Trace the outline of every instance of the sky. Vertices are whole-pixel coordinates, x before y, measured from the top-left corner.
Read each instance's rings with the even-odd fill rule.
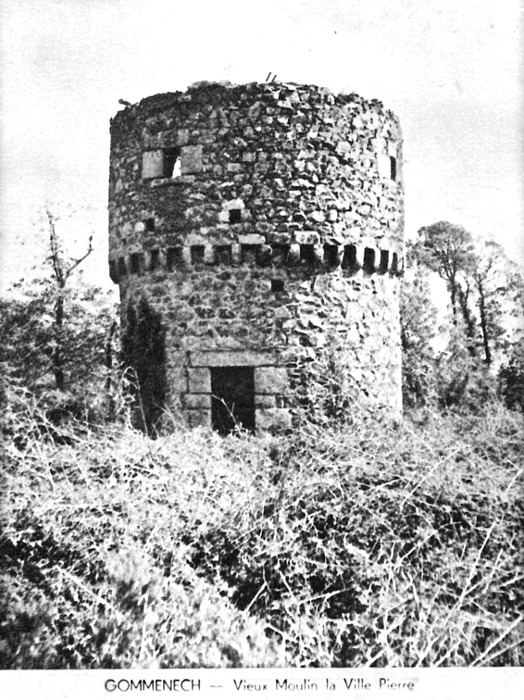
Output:
[[[378,98],[399,116],[403,128],[406,236],[412,239],[419,228],[443,219],[461,225],[475,234],[501,242],[511,257],[524,264],[522,39],[524,0],[263,0],[183,0],[0,0],[0,291],[23,274],[41,257],[47,235],[41,214],[49,207],[58,218],[58,228],[77,253],[84,248],[89,234],[94,232],[95,251],[85,273],[94,281],[107,285],[107,191],[110,119],[120,108],[119,99],[135,102],[154,93],[182,90],[199,80],[228,80],[234,83],[264,81],[270,70],[281,81],[323,85],[335,92],[356,92],[366,98]]]

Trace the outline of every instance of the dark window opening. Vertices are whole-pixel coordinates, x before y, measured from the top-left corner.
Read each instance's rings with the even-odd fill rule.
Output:
[[[300,259],[302,263],[309,264],[313,264],[316,262],[315,253],[315,246],[312,244],[304,244],[300,246]]]
[[[176,177],[181,174],[180,169],[180,148],[176,147],[163,149],[163,170],[162,177],[167,178]]]
[[[395,275],[398,271],[398,255],[397,253],[393,253],[392,260],[391,269],[391,273]]]
[[[397,162],[395,157],[394,156],[390,156],[390,176],[391,180],[396,181],[397,177]]]
[[[338,250],[338,246],[334,245],[324,244],[324,258],[325,262],[328,266],[333,267],[337,266],[339,261]]]
[[[387,251],[381,250],[380,252],[380,256],[379,273],[384,275],[387,271],[389,262],[389,252]]]
[[[144,222],[146,231],[150,232],[154,232],[155,230],[155,220],[152,216],[151,218],[147,218]]]
[[[127,269],[126,262],[124,257],[119,257],[117,263],[117,273],[119,277],[124,277],[127,273]]]
[[[271,290],[274,292],[283,292],[285,288],[285,284],[284,280],[280,279],[272,279],[271,282]]]
[[[272,256],[274,264],[279,265],[284,265],[286,264],[289,252],[289,245],[281,244],[276,244],[272,246]]]
[[[172,271],[176,267],[180,267],[183,263],[183,249],[181,245],[176,247],[171,247],[167,249],[166,260],[166,264],[169,271]]]
[[[227,245],[222,246],[216,246],[216,263],[220,265],[231,265],[231,246]]]
[[[159,269],[160,265],[160,253],[158,249],[155,249],[150,252],[150,270],[153,271]]]
[[[229,222],[230,224],[234,224],[241,223],[242,220],[241,209],[230,209],[229,212]]]
[[[132,253],[130,256],[130,260],[131,274],[135,274],[140,275],[141,271],[141,253]]]
[[[204,262],[205,247],[202,245],[191,246],[191,264],[199,264]]]
[[[357,267],[357,255],[356,246],[352,245],[348,245],[344,247],[344,254],[342,264],[343,269],[353,269]]]
[[[365,274],[372,274],[375,269],[375,250],[371,248],[365,248],[364,253],[363,269]]]
[[[252,244],[244,244],[241,246],[242,260],[243,263],[254,264],[257,262],[260,249],[260,245]]]
[[[254,367],[213,367],[211,371],[212,411],[212,427],[224,436],[238,427],[253,431],[255,427],[254,382]]]

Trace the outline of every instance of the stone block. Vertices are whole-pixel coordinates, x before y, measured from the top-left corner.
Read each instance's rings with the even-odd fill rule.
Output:
[[[211,394],[197,394],[187,393],[184,398],[184,405],[186,409],[211,409]]]
[[[190,392],[195,393],[211,393],[211,380],[209,368],[199,367],[197,368],[188,368],[188,387]]]
[[[162,149],[145,151],[142,156],[142,179],[148,179],[162,177],[163,172],[164,154]]]
[[[194,368],[199,367],[224,367],[247,366],[259,367],[260,366],[273,366],[277,364],[277,355],[273,353],[260,352],[247,350],[226,350],[222,351],[212,351],[202,352],[194,351],[190,353],[190,366]]]
[[[288,409],[282,408],[260,408],[256,410],[255,424],[257,429],[262,430],[283,431],[290,430],[292,426],[291,416]]]
[[[193,146],[183,146],[181,149],[180,160],[181,158],[181,171],[183,175],[201,172],[203,168],[202,157],[202,145],[195,145]]]
[[[189,410],[185,412],[189,426],[192,428],[203,427],[211,427],[211,410],[199,409],[201,410]]]
[[[288,387],[288,377],[286,369],[282,367],[256,367],[254,375],[255,389],[255,394],[272,394],[285,393]]]
[[[276,408],[276,398],[274,394],[256,394],[255,397],[255,408]]]

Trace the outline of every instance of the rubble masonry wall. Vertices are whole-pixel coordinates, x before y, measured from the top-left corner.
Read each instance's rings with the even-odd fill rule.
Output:
[[[215,366],[254,366],[256,427],[289,427],[293,386],[301,369],[327,353],[335,356],[341,384],[351,397],[401,411],[399,288],[403,251],[402,140],[397,118],[377,101],[367,101],[355,95],[335,95],[318,87],[271,83],[240,86],[201,85],[182,93],[153,96],[118,113],[112,122],[109,201],[110,275],[120,286],[124,335],[128,309],[143,299],[157,312],[165,332],[166,406],[181,413],[193,424],[211,424],[210,369]]]

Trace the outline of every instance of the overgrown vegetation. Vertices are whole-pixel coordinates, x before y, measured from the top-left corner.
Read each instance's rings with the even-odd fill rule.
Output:
[[[518,415],[490,406],[477,418],[434,415],[419,427],[361,418],[346,422],[344,429],[306,424],[291,437],[237,435],[224,439],[211,432],[176,429],[173,435],[153,440],[125,425],[93,431],[85,425],[62,428],[66,440],[34,438],[35,406],[13,419],[4,480],[3,581],[2,654],[4,668],[63,668],[154,666],[297,666],[521,664],[524,660],[524,632],[522,625],[523,477],[524,448]]]
[[[524,609],[522,555],[524,551],[522,341],[502,331],[502,304],[511,300],[502,287],[484,288],[484,329],[475,305],[481,297],[468,289],[471,258],[460,253],[453,276],[455,309],[442,346],[434,345],[437,311],[430,303],[424,256],[436,251],[431,247],[418,257],[416,274],[406,284],[402,311],[405,417],[395,422],[383,414],[358,411],[340,382],[336,363],[316,361],[310,369],[323,375],[288,436],[236,434],[223,438],[208,430],[189,431],[171,417],[173,433],[152,439],[137,429],[137,393],[128,391],[129,373],[117,362],[114,306],[100,290],[80,284],[56,285],[56,272],[2,302],[4,387],[0,395],[4,449],[0,551],[0,654],[2,668],[75,668],[130,667],[519,665],[524,663]],[[124,353],[132,357],[138,353],[147,308],[136,319]],[[152,381],[148,362],[136,371],[138,384]],[[67,268],[67,258],[57,245],[51,252]],[[159,407],[144,405],[143,424]],[[153,330],[161,337],[162,323],[156,319]],[[57,293],[61,299],[57,331]]]

